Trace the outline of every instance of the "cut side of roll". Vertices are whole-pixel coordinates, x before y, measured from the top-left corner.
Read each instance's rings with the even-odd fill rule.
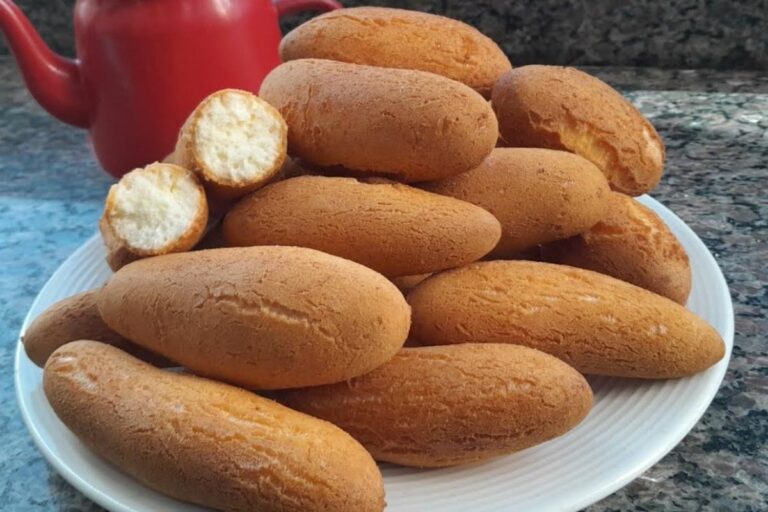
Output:
[[[100,229],[109,253],[110,265],[114,268],[137,258],[190,250],[202,237],[208,220],[208,207],[204,190],[193,173],[176,165],[164,163],[155,163],[143,168],[137,169],[123,176],[119,182],[111,187],[105,203],[105,207],[100,224]]]
[[[225,89],[214,93],[205,99],[191,114],[181,129],[174,154],[170,158],[173,162],[196,172],[214,195],[229,198],[238,197],[267,183],[280,169],[286,156],[287,138],[287,126],[279,112],[268,103],[250,92],[232,89]]]

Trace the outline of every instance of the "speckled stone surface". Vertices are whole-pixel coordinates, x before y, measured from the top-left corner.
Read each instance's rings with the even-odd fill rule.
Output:
[[[475,26],[499,43],[510,56],[514,64],[547,63],[585,65],[653,66],[677,68],[768,69],[768,0],[628,0],[480,0],[340,0],[344,6],[379,5],[412,9],[442,14],[463,20]],[[46,37],[59,50],[72,55],[71,10],[74,0],[15,0],[30,16]],[[308,16],[288,17],[282,24],[284,29],[289,29]]]
[[[602,69],[593,70],[609,82],[617,83],[654,122],[668,145],[668,168],[661,185],[653,194],[693,227],[716,256],[730,284],[737,316],[735,346],[727,377],[712,406],[686,439],[659,463],[622,490],[589,508],[589,512],[702,510],[748,512],[764,511],[768,502],[768,317],[768,196],[768,99],[766,74],[737,74]],[[103,197],[111,181],[92,161],[84,133],[53,121],[35,105],[21,85],[8,57],[0,59],[0,327],[0,437],[0,511],[89,511],[100,510],[62,480],[37,451],[20,418],[15,399],[11,371],[19,326],[35,295],[58,265],[94,232]]]

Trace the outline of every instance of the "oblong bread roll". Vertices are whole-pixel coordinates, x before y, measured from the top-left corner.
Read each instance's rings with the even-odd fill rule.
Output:
[[[410,324],[410,309],[398,289],[383,276],[359,264],[311,249],[292,247],[264,246],[260,247],[213,249],[169,255],[140,260],[124,267],[113,276],[98,295],[98,305],[102,318],[112,329],[138,344],[177,362],[195,373],[255,389],[274,389],[309,386],[339,382],[369,371],[390,359],[405,342]]]
[[[481,258],[493,248],[499,238],[501,230],[499,223],[490,213],[472,204],[393,182],[364,183],[352,178],[303,176],[272,184],[242,199],[226,216],[223,226],[224,239],[231,246],[278,245],[309,247],[355,261],[388,276],[396,276],[428,273],[464,265]]]
[[[97,290],[91,290],[70,296],[51,305],[32,321],[22,336],[22,340],[26,354],[36,365],[42,368],[52,353],[59,347],[76,340],[96,340],[119,348],[156,366],[171,366],[172,363],[134,344],[111,329],[104,323],[98,311],[96,303]]]
[[[654,212],[631,197],[614,192],[610,194],[608,211],[602,220],[580,235],[543,246],[544,259],[553,262],[587,269],[609,275],[669,298],[684,305],[691,291],[691,271],[689,259],[683,247],[671,231]]]
[[[477,263],[430,277],[409,293],[408,300],[412,307],[413,321],[410,336],[423,345],[434,345],[481,342],[520,344],[555,355],[583,373],[624,377],[655,379],[684,377],[709,368],[723,358],[725,347],[720,335],[702,319],[671,300],[617,279],[584,269],[539,262],[517,261],[493,261]]]
[[[509,147],[538,147],[570,151],[581,155],[602,170],[614,190],[634,196],[649,192],[655,187],[661,178],[665,156],[664,144],[651,123],[624,97],[608,85],[596,78],[573,68],[539,65],[532,65],[516,68],[502,75],[494,87],[492,98],[493,107],[498,117],[501,135]]]
[[[176,165],[164,163],[154,163],[144,168],[136,169],[123,176],[109,191],[100,223],[100,230],[111,257],[110,264],[114,268],[137,258],[190,250],[203,236],[208,220],[208,206],[204,190],[193,173]]]
[[[202,101],[190,115],[181,129],[174,153],[170,158],[175,163],[193,171],[202,179],[210,193],[219,198],[237,198],[266,184],[280,169],[286,156],[287,138],[287,126],[280,113],[269,104],[250,92],[234,89],[223,89],[212,94]]]
[[[363,173],[385,175],[404,182],[428,181],[461,173],[478,165],[494,148],[498,135],[498,125],[492,109],[484,98],[466,85],[434,74],[420,71],[383,68],[315,59],[301,59],[281,64],[266,76],[259,94],[279,110],[290,127],[288,136],[289,152],[313,165],[325,167],[339,166]]]
[[[371,372],[345,383],[290,391],[278,394],[278,400],[291,407],[334,423],[357,439],[377,460],[418,467],[440,467],[478,461],[528,448],[563,434],[575,426],[587,415],[592,403],[592,392],[584,377],[575,370],[553,356],[526,347],[496,344],[461,344],[456,346],[404,348],[390,361]]]
[[[356,7],[332,11],[313,18],[285,35],[280,44],[280,54],[283,61],[311,58],[315,58],[390,68],[421,70],[441,75],[466,84],[488,98],[497,78],[512,67],[509,60],[496,43],[473,27],[457,20],[432,14],[400,9],[377,7]]]
[[[201,378],[159,370],[111,346],[91,341],[77,341],[59,348],[48,361],[43,376],[44,393],[59,419],[93,452],[148,487],[176,499],[224,511],[277,511],[306,512],[319,511],[378,512],[385,506],[382,477],[371,456],[350,436],[331,424],[291,410],[272,401],[235,387]]]
[[[456,176],[423,185],[425,189],[469,202],[488,210],[501,222],[502,236],[490,257],[510,257],[541,244],[569,237],[587,230],[607,214],[609,186],[601,171],[586,159],[568,152],[536,148],[496,148],[478,167]]]

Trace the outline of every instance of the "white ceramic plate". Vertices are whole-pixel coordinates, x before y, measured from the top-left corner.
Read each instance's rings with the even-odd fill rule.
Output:
[[[684,222],[652,198],[644,196],[641,201],[658,212],[683,244],[690,257],[693,270],[693,290],[687,306],[715,327],[727,343],[727,355],[717,366],[690,378],[657,382],[601,378],[590,379],[595,393],[595,405],[585,421],[566,435],[537,447],[485,463],[439,470],[418,470],[382,465],[389,511],[397,512],[434,510],[445,511],[576,511],[612,493],[635,478],[669,452],[693,427],[711,402],[724,376],[733,344],[733,309],[727,285],[713,257],[702,242]],[[97,503],[113,511],[195,511],[200,509],[171,499],[147,489],[90,453],[53,413],[42,392],[41,371],[26,356],[19,342],[15,365],[15,380],[21,412],[34,440],[46,458],[67,481]],[[22,329],[50,304],[75,293],[100,286],[112,274],[104,262],[104,251],[98,236],[94,236],[67,259],[47,282],[32,305]]]

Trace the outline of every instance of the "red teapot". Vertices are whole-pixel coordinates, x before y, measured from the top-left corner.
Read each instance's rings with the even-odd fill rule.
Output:
[[[278,47],[281,36],[277,16],[307,9],[326,11],[341,7],[335,0],[230,0],[77,0],[74,13],[75,39],[77,58],[73,60],[54,54],[45,44],[21,11],[11,0],[0,0],[0,26],[16,59],[31,94],[50,114],[64,122],[87,129],[97,158],[107,172],[118,177],[132,169],[163,158],[173,149],[179,127],[196,105],[212,91],[229,87],[256,92],[267,73],[279,64]]]

